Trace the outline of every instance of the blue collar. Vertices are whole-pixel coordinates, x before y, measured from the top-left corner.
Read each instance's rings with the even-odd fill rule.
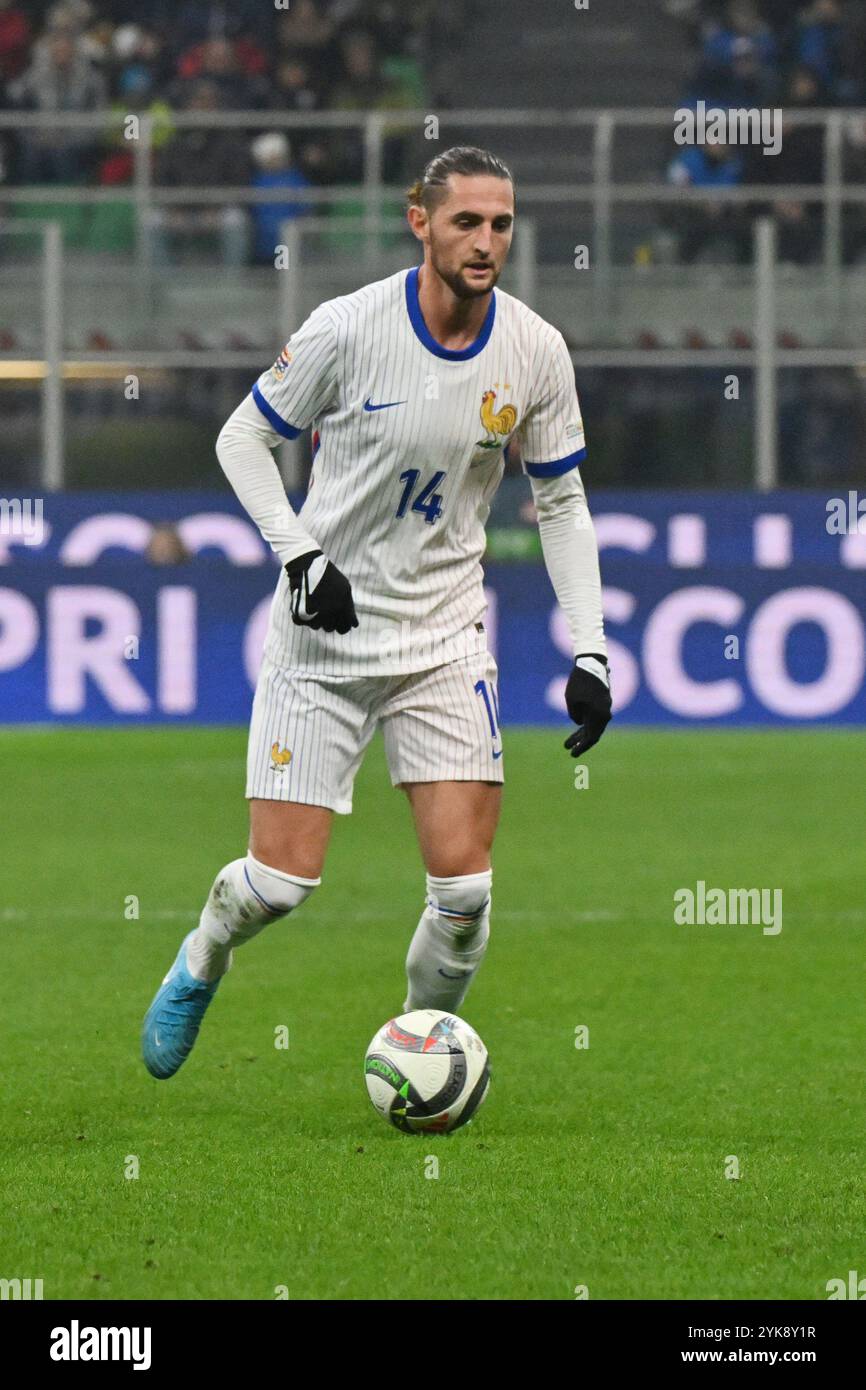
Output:
[[[426,324],[419,304],[418,277],[420,267],[414,267],[407,274],[405,283],[407,309],[414,332],[423,345],[432,353],[441,358],[452,361],[462,361],[470,359],[482,351],[491,336],[496,314],[496,291],[492,291],[489,307],[479,335],[472,344],[462,350],[452,350],[444,348],[433,337]]]

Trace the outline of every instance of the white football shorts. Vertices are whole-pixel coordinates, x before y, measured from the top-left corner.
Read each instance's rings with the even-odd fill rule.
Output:
[[[445,780],[503,782],[496,661],[486,650],[413,674],[363,676],[316,675],[277,667],[265,656],[259,675],[252,710],[247,763],[246,797],[321,805],[341,814],[351,814],[354,779],[376,728],[382,726],[392,785]]]

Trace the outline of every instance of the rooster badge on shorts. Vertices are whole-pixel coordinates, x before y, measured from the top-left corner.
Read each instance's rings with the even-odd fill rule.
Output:
[[[272,744],[271,753],[271,759],[274,771],[281,772],[288,765],[292,757],[292,753],[290,749],[286,748],[280,748],[278,740]]]

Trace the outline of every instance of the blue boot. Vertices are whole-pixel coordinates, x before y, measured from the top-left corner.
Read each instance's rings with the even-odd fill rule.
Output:
[[[186,1059],[194,1045],[202,1019],[220,983],[220,978],[208,984],[193,977],[186,966],[186,946],[194,932],[190,932],[182,943],[175,961],[157,993],[145,1018],[142,1033],[142,1054],[145,1065],[152,1076],[158,1079],[165,1079],[174,1075]]]

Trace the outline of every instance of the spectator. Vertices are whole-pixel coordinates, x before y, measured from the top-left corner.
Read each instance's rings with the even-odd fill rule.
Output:
[[[327,134],[305,139],[299,153],[299,162],[303,172],[312,186],[323,187],[339,181],[339,171],[337,163],[339,151]]]
[[[195,186],[210,188],[247,184],[249,179],[249,164],[246,143],[237,132],[218,128],[183,128],[159,155],[156,164],[156,184],[167,186]],[[171,243],[176,234],[218,233],[222,260],[225,265],[238,266],[247,262],[248,224],[245,209],[236,205],[216,207],[198,205],[187,207],[171,206],[153,208],[149,221],[151,253],[155,262],[165,264],[171,260]],[[219,109],[219,91],[212,82],[200,81],[194,85],[187,99],[187,109],[194,112],[211,112]]]
[[[307,58],[295,57],[281,61],[275,73],[274,86],[276,95],[275,108],[290,111],[307,112],[322,109],[325,104],[324,93],[315,84]],[[333,164],[334,157],[333,142],[327,133],[314,133],[298,131],[297,164],[301,171],[315,184],[321,186],[334,181]]]
[[[79,41],[70,34],[61,30],[49,35],[43,46],[38,47],[30,67],[10,88],[13,102],[24,109],[58,113],[95,111],[106,105],[106,86],[102,76],[83,52]],[[21,171],[24,182],[75,182],[87,172],[88,157],[94,145],[93,137],[85,130],[69,130],[63,133],[62,121],[55,127],[29,130],[21,138]]]
[[[113,31],[111,46],[111,61],[113,72],[113,89],[121,96],[128,94],[140,94],[151,98],[168,77],[168,64],[163,41],[156,32],[134,24],[124,24]],[[131,109],[141,110],[140,105]]]
[[[94,18],[94,5],[91,0],[56,0],[55,4],[49,10],[47,20],[49,27],[67,27],[80,33]]]
[[[719,104],[743,105],[743,97],[752,99],[756,81],[760,96],[755,104],[775,100],[791,66],[812,68],[822,86],[826,105],[861,103],[866,92],[866,12],[862,0],[805,0],[703,0],[702,59],[696,81],[697,97]],[[682,17],[695,16],[695,5],[665,0],[667,8],[675,7]]]
[[[274,132],[261,135],[252,144],[253,158],[258,168],[251,181],[255,188],[310,188],[310,182],[302,172],[293,165],[289,142],[284,134]],[[305,215],[311,211],[310,204],[299,202],[268,202],[251,205],[254,230],[254,257],[257,262],[273,264],[275,248],[281,241],[281,227],[283,222]]]
[[[338,40],[339,64],[339,74],[331,95],[331,101],[334,109],[351,109],[370,110],[379,109],[387,97],[386,83],[381,70],[381,57],[372,32],[364,29],[345,30]]]
[[[293,57],[281,61],[275,72],[275,88],[276,98],[275,107],[291,111],[307,111],[319,109],[323,106],[323,93],[313,80],[308,60],[300,57]]]
[[[340,74],[331,94],[331,104],[335,110],[400,110],[412,105],[401,86],[384,75],[381,65],[381,57],[372,34],[367,29],[346,30],[339,38]],[[347,130],[344,134],[341,153],[341,178],[348,180],[361,179],[363,170],[363,138],[357,130]],[[398,181],[402,176],[403,156],[406,135],[398,128],[383,138],[383,175],[386,182]]]
[[[335,0],[329,11],[330,17],[336,20],[340,28],[366,29],[374,37],[378,51],[385,56],[404,55],[410,51],[417,23],[417,11],[425,8],[422,0],[416,0],[413,6],[406,5],[404,0],[348,0]]]
[[[110,47],[111,26],[96,22],[94,6],[90,0],[59,0],[47,11],[44,32],[35,42],[32,54],[34,61],[50,48],[52,38],[62,34],[74,40],[80,53],[100,70],[105,61]]]
[[[273,3],[260,0],[187,0],[179,5],[172,0],[136,0],[137,17],[141,22],[154,24],[165,30],[169,30],[176,36],[176,48],[182,52],[191,46],[213,37],[234,39],[241,35],[255,35],[268,49],[272,43],[275,9]],[[119,18],[129,18],[130,0],[115,0],[120,13]],[[150,11],[151,15],[140,13],[142,8]]]
[[[270,83],[261,75],[266,65],[264,55],[251,40],[233,42],[225,38],[211,38],[186,53],[179,62],[178,71],[182,83],[192,80],[206,80],[217,89],[219,109],[247,110],[267,108],[270,104]]]
[[[708,25],[704,41],[704,57],[709,63],[720,66],[729,65],[738,54],[748,50],[754,52],[762,66],[771,67],[778,61],[779,47],[775,36],[770,28],[763,20],[756,0],[729,0],[722,23]]]
[[[734,57],[730,65],[724,67],[701,64],[685,104],[694,106],[699,100],[705,101],[708,106],[726,108],[751,108],[765,106],[769,95],[767,74],[763,71],[753,50],[748,48]]]
[[[111,106],[105,141],[109,151],[100,163],[98,180],[101,185],[117,185],[130,182],[134,172],[134,155],[131,142],[124,134],[126,120],[130,114],[150,116],[153,120],[152,149],[158,152],[171,140],[175,133],[172,110],[165,101],[156,95],[152,72],[146,65],[132,63],[124,67],[117,82],[117,98]]]
[[[823,91],[815,73],[807,67],[800,67],[791,75],[786,96],[782,132],[782,145],[779,155],[764,158],[759,151],[754,151],[753,169],[747,181],[781,185],[796,184],[822,184],[824,177],[824,135],[822,126],[792,124],[786,113],[821,107],[824,103]],[[760,209],[775,215],[778,228],[778,252],[780,261],[801,264],[808,263],[816,258],[822,244],[823,224],[821,205],[785,200]]]
[[[723,21],[706,25],[703,48],[703,60],[696,83],[698,97],[721,105],[763,104],[776,94],[779,78],[779,45],[770,28],[763,22],[754,0],[729,0]]]
[[[30,25],[23,8],[19,7],[14,0],[0,0],[0,82],[17,77],[25,69],[31,36]]]
[[[668,205],[664,220],[670,231],[679,235],[680,257],[684,263],[692,263],[707,250],[722,248],[742,264],[748,262],[751,248],[749,224],[746,209],[741,205],[713,201],[700,205],[695,203]],[[738,186],[744,182],[745,160],[739,149],[722,144],[689,147],[670,164],[667,181],[674,186],[716,188]]]
[[[842,74],[842,56],[844,37],[841,8],[837,0],[816,0],[800,15],[796,43],[796,55],[799,63],[812,69],[828,92],[834,96]]]
[[[326,14],[322,5],[315,0],[295,0],[290,8],[277,14],[277,37],[278,61],[290,57],[300,57],[306,61],[313,81],[318,87],[327,88],[335,56],[334,44],[336,33],[336,24]]]
[[[761,13],[766,21],[780,38],[787,39],[798,3],[802,5],[803,0],[761,0]]]

